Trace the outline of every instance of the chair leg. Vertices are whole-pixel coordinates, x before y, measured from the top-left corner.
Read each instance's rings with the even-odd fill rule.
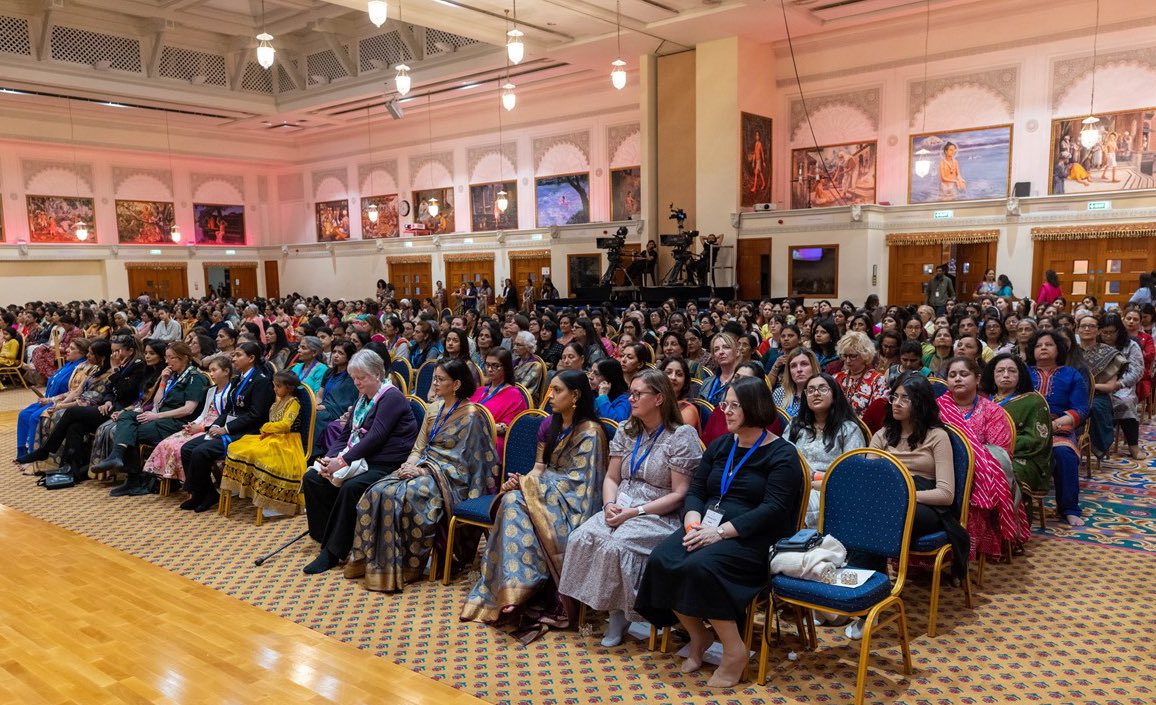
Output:
[[[254,507],[256,511],[255,521],[255,525],[259,527],[263,526],[264,520],[264,512],[262,508],[254,503]]]
[[[1039,513],[1039,523],[1042,531],[1046,531],[1046,525],[1045,504],[1043,496],[1036,496],[1035,499],[1038,505]]]
[[[881,610],[876,605],[864,618],[864,625],[862,631],[854,701],[855,705],[863,705],[866,678],[870,653],[870,642],[874,625]]]
[[[435,547],[431,553],[429,567],[428,581],[433,582],[438,580],[438,571],[441,561],[437,548]]]
[[[171,478],[161,478],[159,482],[159,496],[164,497],[169,497],[171,490]]]
[[[443,585],[449,585],[450,581],[451,565],[455,535],[457,526],[457,521],[456,517],[451,517],[449,525],[447,538],[445,563],[443,567],[443,572],[442,579]]]
[[[965,604],[967,608],[972,609],[974,605],[973,598],[971,580],[970,571],[965,571],[963,583],[963,587],[965,599]]]
[[[983,586],[983,579],[986,562],[986,557],[984,553],[980,551],[979,556],[979,565],[977,571],[976,586],[982,588]]]
[[[229,508],[228,506],[231,495],[225,491],[221,491],[219,495],[218,508],[217,514],[228,517],[229,513]]]
[[[932,583],[930,597],[930,605],[928,621],[928,637],[935,637],[937,633],[936,629],[937,625],[937,616],[940,594],[942,573],[944,557],[949,554],[949,551],[940,551],[937,556],[934,566],[932,577]]]
[[[897,600],[898,616],[897,626],[899,630],[899,635],[901,648],[904,660],[904,671],[905,675],[911,675],[913,671],[904,603],[900,600]]]
[[[652,624],[650,625],[650,629],[647,647],[649,651],[653,652],[655,649],[658,641],[657,636],[658,632],[656,627]]]
[[[578,609],[577,622],[576,626],[580,629],[586,623],[587,613],[587,606],[585,603],[579,602]]]

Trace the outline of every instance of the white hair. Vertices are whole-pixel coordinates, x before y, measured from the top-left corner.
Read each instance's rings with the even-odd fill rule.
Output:
[[[363,349],[354,354],[347,365],[347,369],[351,372],[355,371],[371,376],[383,381],[387,375],[384,362],[380,356],[372,350]]]
[[[533,349],[535,346],[534,334],[529,331],[522,330],[517,333],[514,338],[514,343],[521,343]]]

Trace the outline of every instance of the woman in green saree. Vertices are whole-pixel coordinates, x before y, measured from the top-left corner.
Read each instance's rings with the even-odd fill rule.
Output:
[[[496,491],[498,460],[491,419],[485,409],[468,401],[475,390],[474,374],[464,361],[454,358],[437,364],[431,384],[437,398],[429,407],[410,456],[400,468],[368,488],[358,504],[352,560],[344,572],[349,579],[364,576],[367,589],[398,593],[407,584],[420,578],[436,543],[444,546],[447,521],[457,503]],[[463,536],[454,543],[464,556],[474,556],[477,544]]]
[[[504,616],[521,623],[517,638],[527,644],[551,626],[566,628],[572,615],[573,601],[564,601],[557,589],[567,542],[570,533],[601,508],[601,484],[608,458],[607,439],[593,408],[593,400],[587,377],[579,371],[567,370],[556,375],[550,384],[554,414],[543,421],[539,434],[537,463],[527,476],[512,475],[506,480],[482,561],[481,576],[469,594],[459,617],[464,621],[499,622]]]
[[[987,394],[1009,414],[1015,426],[1015,444],[1012,456],[1013,470],[1017,479],[1034,491],[1048,491],[1052,484],[1052,435],[1051,416],[1047,401],[1034,389],[1029,371],[1022,359],[1010,353],[1000,353],[983,370],[980,389]]]

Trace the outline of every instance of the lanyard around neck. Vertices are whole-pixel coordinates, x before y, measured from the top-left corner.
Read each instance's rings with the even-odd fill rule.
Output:
[[[767,431],[763,430],[755,444],[752,445],[737,464],[734,463],[735,457],[735,452],[739,444],[739,440],[736,433],[724,470],[720,485],[720,499],[725,496],[738,473],[741,468],[761,445],[767,435]]]
[[[644,465],[655,445],[658,439],[664,432],[666,426],[660,426],[655,432],[650,435],[650,440],[646,450],[640,458],[638,455],[642,439],[645,434],[640,432],[636,438],[628,469],[630,478],[633,479],[637,473]]]

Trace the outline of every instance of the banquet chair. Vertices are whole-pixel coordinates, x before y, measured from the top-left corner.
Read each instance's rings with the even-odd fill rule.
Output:
[[[897,573],[893,585],[885,573],[876,572],[859,587],[852,588],[778,575],[771,577],[771,588],[774,599],[805,609],[804,619],[810,619],[809,609],[864,618],[859,654],[854,705],[863,703],[872,636],[876,630],[894,622],[897,627],[905,674],[912,672],[906,617],[901,592],[905,584],[915,506],[915,488],[911,477],[900,461],[891,454],[875,449],[854,449],[835,459],[824,477],[820,502],[819,531],[835,537],[848,549],[896,559]],[[764,651],[760,656],[760,671],[765,672],[764,662],[768,653]],[[880,618],[884,612],[892,612],[885,618]],[[812,650],[818,645],[812,640]]]
[[[527,388],[520,384],[514,384],[515,388],[521,393],[527,409],[532,409],[538,406],[532,395]]]
[[[394,370],[389,373],[391,381],[395,387],[397,387],[404,395],[408,396],[409,384],[406,380],[405,376],[400,372]]]
[[[406,382],[408,388],[414,385],[415,381],[413,369],[408,360],[398,357],[393,359],[390,365],[390,371],[400,374]]]
[[[611,419],[603,417],[600,421],[608,442],[613,438],[618,428],[619,424],[615,421]]]
[[[426,362],[417,370],[412,394],[424,400],[428,397],[437,363],[438,362],[432,360]]]
[[[426,402],[411,393],[407,398],[415,418],[417,427],[420,429],[424,423],[427,409]]]
[[[698,408],[700,416],[700,428],[706,428],[712,413],[714,412],[715,408],[709,401],[699,398],[690,399]]]

